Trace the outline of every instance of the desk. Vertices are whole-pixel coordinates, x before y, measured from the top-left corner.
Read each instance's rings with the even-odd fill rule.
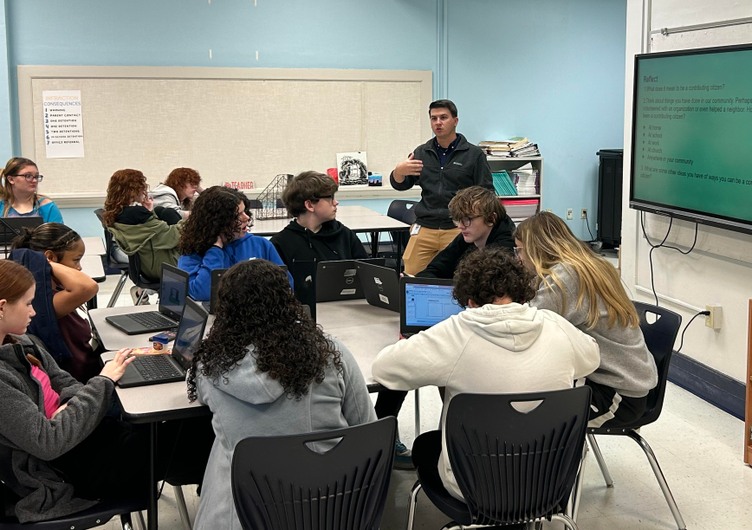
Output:
[[[371,238],[371,255],[375,257],[378,252],[379,233],[383,232],[400,231],[408,231],[411,226],[363,206],[338,206],[336,219],[355,233],[369,233]],[[290,218],[284,219],[275,219],[255,220],[251,231],[254,235],[269,236],[276,234],[286,227],[291,222]],[[401,255],[401,243],[398,242],[397,254]]]
[[[102,256],[106,254],[106,250],[105,246],[102,241],[101,237],[95,236],[91,237],[82,237],[85,247],[85,255],[93,255]]]
[[[371,306],[364,300],[345,301],[317,304],[318,321],[327,333],[336,337],[351,350],[365,378],[370,393],[382,388],[372,379],[371,364],[381,349],[397,340],[399,329],[399,313]],[[208,407],[187,401],[186,386],[184,382],[177,382],[124,389],[116,386],[116,393],[122,405],[124,419],[135,424],[147,422],[150,426],[150,450],[151,458],[150,467],[152,490],[149,495],[147,524],[149,529],[158,529],[158,501],[154,459],[156,454],[157,426],[160,421],[183,419],[210,415]],[[148,338],[153,334],[128,335],[108,324],[105,319],[109,315],[155,310],[155,306],[101,308],[90,311],[90,315],[104,347],[109,350],[149,345]],[[104,361],[111,359],[113,353],[106,353],[101,356]],[[416,429],[419,423],[419,414],[416,408]],[[416,391],[416,407],[418,404]]]

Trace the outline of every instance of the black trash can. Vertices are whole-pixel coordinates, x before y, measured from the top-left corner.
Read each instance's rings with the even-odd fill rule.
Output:
[[[622,198],[623,154],[623,149],[601,149],[597,153],[600,159],[599,167],[598,190],[597,238],[605,248],[618,248],[621,242]]]

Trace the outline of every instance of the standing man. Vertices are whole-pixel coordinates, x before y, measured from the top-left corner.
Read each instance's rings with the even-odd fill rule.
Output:
[[[464,136],[456,132],[458,117],[456,104],[449,100],[443,99],[432,102],[429,106],[431,125],[435,137],[415,149],[406,160],[399,163],[390,175],[390,182],[393,188],[400,191],[408,190],[416,184],[421,185],[421,200],[415,208],[416,221],[411,230],[411,236],[404,253],[405,273],[413,275],[424,270],[433,257],[450,243],[459,232],[449,214],[448,204],[457,191],[470,186],[478,185],[493,191],[491,171],[483,151],[475,145],[469,143]]]

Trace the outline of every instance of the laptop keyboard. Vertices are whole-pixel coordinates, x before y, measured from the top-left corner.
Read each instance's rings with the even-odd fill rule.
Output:
[[[148,381],[165,379],[175,377],[182,377],[183,374],[169,361],[168,357],[161,355],[146,355],[138,358],[134,365],[136,369],[144,379]]]
[[[163,326],[168,327],[175,327],[177,323],[158,312],[150,311],[151,312],[139,313],[133,313],[128,315],[132,320],[145,327],[159,327]]]

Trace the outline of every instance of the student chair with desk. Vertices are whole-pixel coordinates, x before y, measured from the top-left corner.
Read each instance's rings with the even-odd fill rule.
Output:
[[[417,467],[418,480],[412,489],[408,517],[408,530],[413,528],[417,496],[421,489],[437,508],[453,520],[454,526],[447,524],[444,528],[458,528],[462,525],[517,525],[545,519],[562,521],[570,530],[577,530],[577,525],[566,513],[567,504],[580,467],[588,418],[591,392],[587,386],[562,390],[509,394],[458,394],[450,401],[444,429],[449,460],[464,501],[451,496],[443,484],[438,471],[442,431],[429,431],[419,436],[413,446],[413,458]]]
[[[118,282],[106,307],[113,307],[117,301],[128,278],[128,274],[129,264],[127,255],[118,247],[112,235],[107,228],[103,220],[104,209],[98,207],[94,212],[101,224],[104,231],[106,254],[105,262],[106,268],[106,273],[113,269],[120,271],[120,276]]]
[[[159,291],[160,282],[147,279],[142,273],[140,258],[137,252],[128,257],[128,276],[137,288],[140,289],[140,293],[134,305],[140,305],[148,300],[148,295],[149,291]]]
[[[411,200],[397,199],[391,202],[387,211],[387,216],[412,226],[415,222],[416,216],[413,208],[419,203]],[[410,237],[409,233],[405,231],[392,231],[390,234],[392,241],[392,250],[379,253],[379,256],[395,260],[394,269],[401,270],[401,259]]]

